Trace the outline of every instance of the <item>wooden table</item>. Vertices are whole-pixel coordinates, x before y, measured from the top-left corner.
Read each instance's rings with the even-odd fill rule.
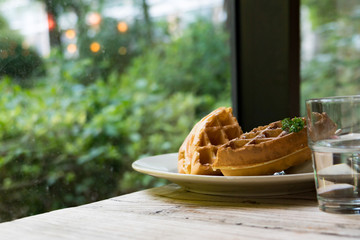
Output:
[[[0,239],[79,239],[83,240],[104,239],[242,239],[360,239],[360,215],[340,215],[321,212],[318,208],[314,192],[270,198],[249,198],[214,196],[191,193],[186,191],[174,184],[133,193],[77,207],[59,210],[0,224]]]

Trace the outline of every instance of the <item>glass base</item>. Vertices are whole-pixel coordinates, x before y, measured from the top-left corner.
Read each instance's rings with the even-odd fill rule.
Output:
[[[360,199],[332,199],[328,199],[320,198],[318,199],[319,205],[319,209],[325,212],[331,213],[344,214],[360,214]]]

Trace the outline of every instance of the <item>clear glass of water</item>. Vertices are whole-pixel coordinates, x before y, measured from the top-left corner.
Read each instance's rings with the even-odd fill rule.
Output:
[[[360,214],[360,196],[359,192],[360,176],[360,95],[354,96],[347,96],[312,99],[306,101],[308,140],[309,146],[312,151],[313,164],[318,201],[320,209],[326,212],[339,213]]]

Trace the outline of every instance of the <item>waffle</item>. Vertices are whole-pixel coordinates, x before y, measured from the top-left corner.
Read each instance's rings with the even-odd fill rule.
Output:
[[[307,144],[307,137],[306,126],[301,131],[288,133],[282,130],[282,126],[281,121],[277,121],[265,126],[258,127],[247,133],[242,134],[239,138],[230,141],[219,148],[217,154],[217,159],[212,165],[215,170],[220,170],[224,176],[264,175],[284,170],[290,167],[300,164],[311,159],[311,152]]]
[[[222,107],[213,111],[198,122],[193,128],[179,149],[178,166],[178,172],[180,173],[202,175],[221,175],[221,171],[213,169],[212,165],[216,158],[217,151],[220,146],[238,137],[243,133],[236,119],[232,113],[232,108],[226,108]]]

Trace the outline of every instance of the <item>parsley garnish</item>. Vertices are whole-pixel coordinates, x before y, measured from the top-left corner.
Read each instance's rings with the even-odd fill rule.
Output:
[[[294,117],[296,118],[290,119],[291,118],[286,118],[282,120],[282,130],[289,132],[297,132],[301,131],[304,127],[304,121],[300,118]]]

